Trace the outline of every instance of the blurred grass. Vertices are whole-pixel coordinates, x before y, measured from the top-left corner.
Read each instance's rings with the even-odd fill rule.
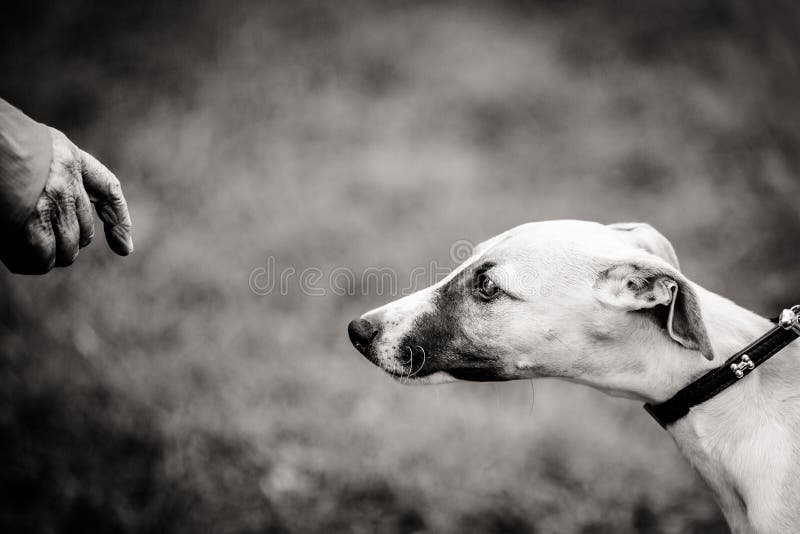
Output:
[[[122,180],[135,223],[136,255],[119,261],[97,240],[72,268],[34,279],[0,275],[3,298],[0,316],[0,453],[6,467],[0,505],[0,530],[17,532],[545,532],[726,532],[711,496],[662,432],[637,405],[564,383],[538,382],[532,411],[529,384],[461,384],[438,388],[402,388],[354,353],[343,332],[348,319],[385,300],[379,296],[254,295],[248,288],[249,273],[273,254],[281,267],[394,267],[406,279],[414,267],[448,263],[449,246],[458,239],[481,240],[521,222],[558,217],[649,221],[671,238],[690,278],[766,315],[800,296],[796,240],[800,220],[797,14],[790,2],[760,5],[736,0],[695,2],[445,3],[188,2],[119,4],[74,0],[53,5],[38,1],[16,4],[0,22],[0,95],[63,131],[108,164]]]

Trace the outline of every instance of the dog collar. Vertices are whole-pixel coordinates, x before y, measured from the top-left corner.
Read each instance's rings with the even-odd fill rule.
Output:
[[[692,407],[705,402],[747,375],[751,371],[774,355],[800,336],[800,304],[790,309],[785,309],[778,318],[772,319],[776,326],[730,358],[720,367],[710,371],[679,391],[668,400],[658,404],[644,404],[645,410],[664,428],[685,416]]]

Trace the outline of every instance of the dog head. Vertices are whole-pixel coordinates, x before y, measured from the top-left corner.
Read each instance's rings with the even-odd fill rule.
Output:
[[[629,395],[633,378],[650,374],[668,376],[673,365],[668,359],[713,357],[693,286],[681,273],[671,243],[649,225],[636,223],[609,225],[578,221],[548,221],[521,225],[479,245],[472,256],[439,283],[371,311],[349,323],[350,340],[363,355],[398,380],[407,383],[437,383],[457,380],[489,381],[541,377],[559,377],[591,384],[614,393]]]

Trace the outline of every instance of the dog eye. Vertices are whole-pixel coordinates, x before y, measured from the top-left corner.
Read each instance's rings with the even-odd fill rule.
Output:
[[[476,283],[476,288],[480,297],[485,300],[489,300],[497,296],[501,291],[499,287],[486,273],[481,273],[477,276]]]

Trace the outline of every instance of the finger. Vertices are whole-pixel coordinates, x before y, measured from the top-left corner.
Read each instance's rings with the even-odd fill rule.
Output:
[[[53,234],[55,238],[56,266],[67,266],[72,264],[77,256],[79,251],[79,247],[80,231],[75,208],[75,201],[73,197],[64,197],[60,203],[56,206],[53,219]]]
[[[105,234],[109,245],[115,253],[125,256],[133,251],[133,244],[131,236],[131,221],[126,202],[119,181],[105,166],[85,151],[80,151],[82,163],[83,181],[87,192],[94,203],[99,216],[104,223]]]
[[[75,201],[75,210],[80,234],[79,245],[81,248],[87,246],[91,241],[95,232],[94,225],[94,221],[91,209],[91,202],[87,193],[83,186],[78,186]]]

